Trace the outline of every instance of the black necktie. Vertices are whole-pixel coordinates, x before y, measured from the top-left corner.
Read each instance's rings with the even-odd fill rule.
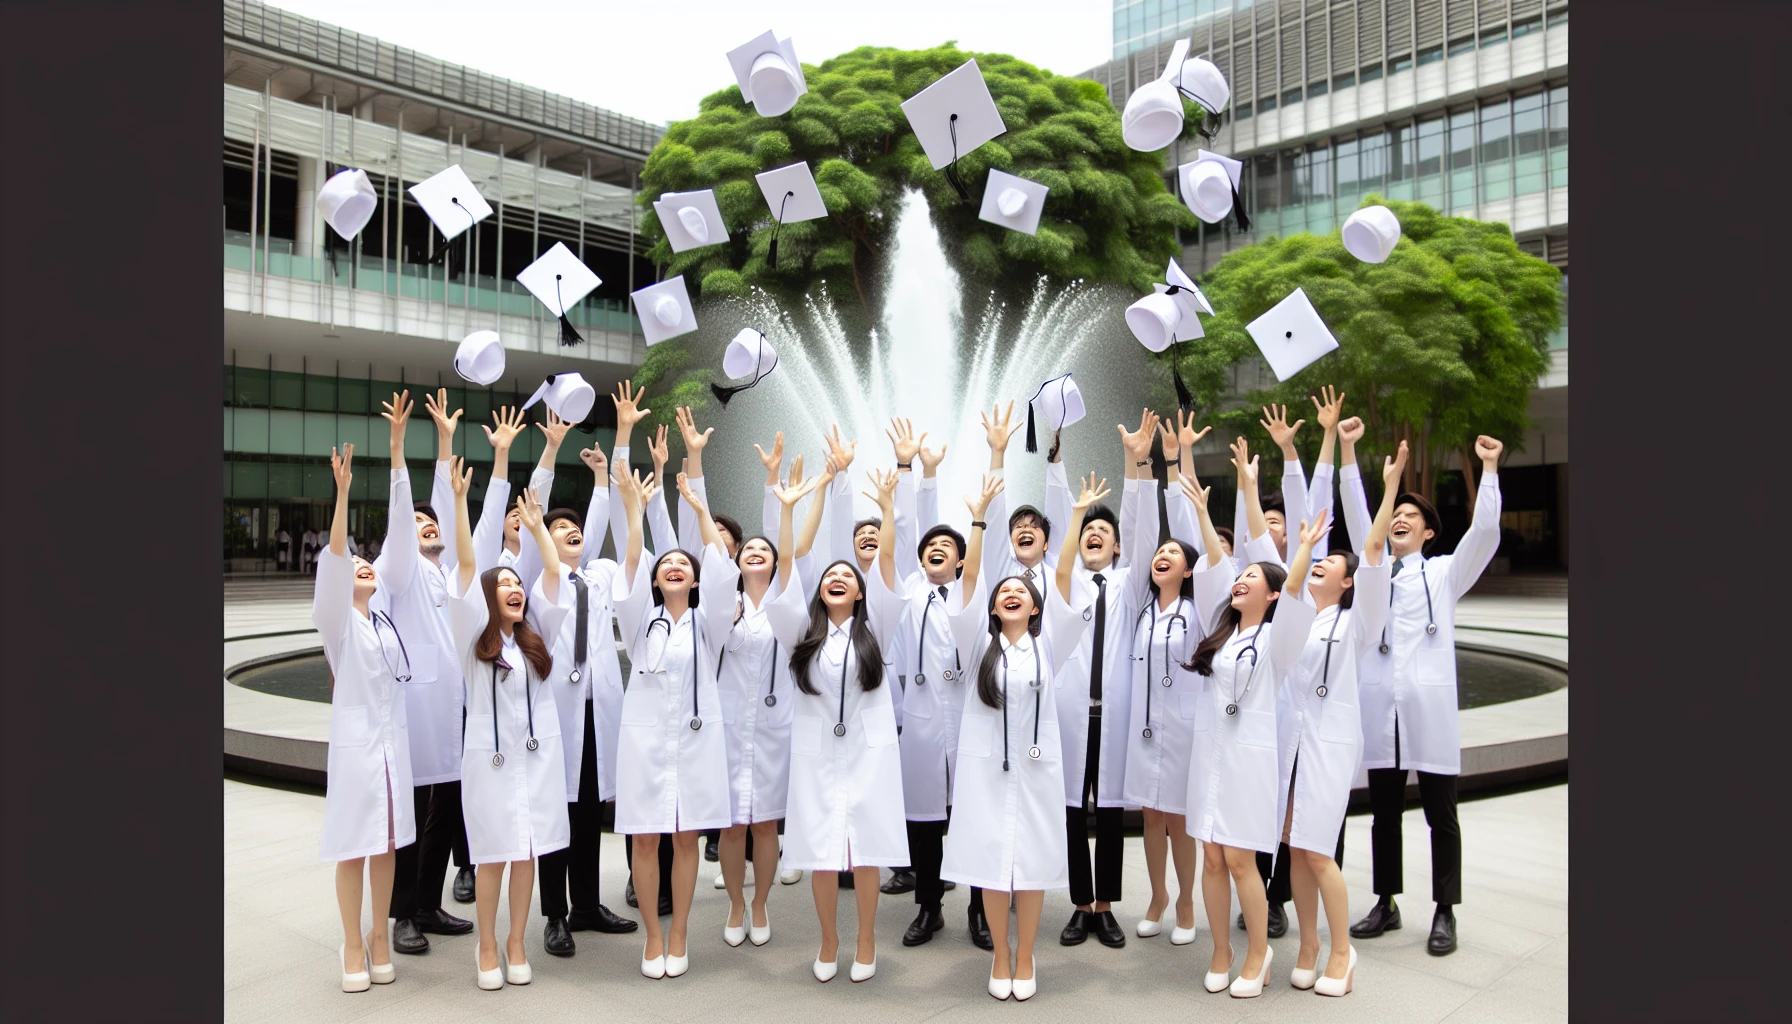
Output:
[[[1103,574],[1097,573],[1092,576],[1098,588],[1094,616],[1094,633],[1092,643],[1092,661],[1090,673],[1090,696],[1092,700],[1099,700],[1102,695],[1102,684],[1105,643],[1105,578]]]
[[[1034,570],[1031,568],[1026,568],[1024,574],[1024,578],[1030,581],[1034,578]]]
[[[945,585],[938,585],[938,591],[942,602],[946,600],[948,595],[948,587]]]
[[[577,592],[576,612],[575,647],[574,656],[576,666],[583,666],[586,659],[589,614],[588,605],[588,585],[576,571],[571,574],[571,582]]]
[[[1404,559],[1396,559],[1393,564],[1390,575],[1390,579],[1398,575],[1403,567],[1404,563]]]

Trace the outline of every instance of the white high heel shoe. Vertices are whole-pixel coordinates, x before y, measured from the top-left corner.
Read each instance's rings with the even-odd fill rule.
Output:
[[[1291,970],[1290,981],[1292,987],[1299,990],[1309,990],[1313,988],[1320,973],[1316,962],[1315,969],[1303,969],[1297,966]]]
[[[1035,959],[1032,968],[1033,977],[1026,979],[1013,979],[1012,984],[1012,995],[1015,1001],[1026,1001],[1035,995],[1037,991],[1037,964]]]
[[[368,966],[371,983],[377,985],[390,984],[395,981],[395,964],[378,965],[371,962],[371,935],[366,939]]]
[[[766,916],[766,924],[763,928],[751,925],[751,911],[749,907],[748,928],[748,937],[754,946],[763,946],[771,940],[772,934],[768,910]]]
[[[1137,936],[1142,938],[1157,936],[1162,930],[1161,920],[1142,918],[1138,922],[1135,929]]]
[[[717,890],[721,890],[726,888],[725,880],[722,874],[719,872],[715,878],[713,888]]]
[[[645,946],[641,966],[641,973],[647,978],[656,980],[663,979],[667,972],[667,958],[663,953],[657,957],[649,959],[645,955]]]
[[[790,869],[786,868],[781,871],[779,875],[779,880],[782,884],[791,885],[801,881],[803,872],[799,869]]]
[[[526,960],[520,964],[506,961],[505,974],[507,983],[511,985],[528,985],[532,980],[532,967]]]
[[[988,982],[988,990],[990,995],[997,1000],[1007,1000],[1014,991],[1015,984],[1012,979],[998,979],[992,975]]]
[[[849,972],[850,979],[855,983],[867,981],[876,974],[876,960],[874,955],[873,961],[868,964],[858,962],[855,957]]]
[[[689,950],[687,945],[687,954],[682,956],[674,956],[668,952],[665,958],[665,977],[674,978],[679,977],[688,972],[690,963]]]
[[[344,993],[354,993],[367,991],[371,983],[369,971],[349,972],[346,968],[346,944],[339,945],[338,956],[338,964],[343,966],[341,988]],[[363,959],[365,967],[366,954],[364,949]]]
[[[750,907],[743,915],[743,921],[741,925],[729,925],[725,923],[723,934],[724,942],[731,947],[738,947],[746,940],[750,911]]]
[[[837,961],[831,962],[824,962],[818,958],[813,963],[812,970],[815,977],[818,982],[826,983],[836,976],[838,969]]]
[[[1185,929],[1179,926],[1173,926],[1168,941],[1173,945],[1184,945],[1192,943],[1196,936],[1196,928],[1192,927]]]
[[[1216,994],[1227,990],[1231,980],[1228,967],[1227,971],[1217,972],[1209,971],[1205,973],[1203,983],[1205,990],[1209,993]]]
[[[1235,998],[1253,998],[1261,995],[1265,987],[1270,971],[1273,958],[1273,947],[1266,950],[1264,961],[1258,976],[1254,979],[1249,979],[1242,975],[1230,984],[1230,995]]]
[[[489,970],[481,969],[478,945],[476,941],[475,948],[476,982],[479,989],[487,991],[493,991],[501,989],[504,984],[504,973],[500,957],[500,967]]]
[[[1349,959],[1345,976],[1341,979],[1335,979],[1322,975],[1318,978],[1313,987],[1318,995],[1340,997],[1349,993],[1353,986],[1354,969],[1357,962],[1357,955],[1353,944],[1349,949]]]

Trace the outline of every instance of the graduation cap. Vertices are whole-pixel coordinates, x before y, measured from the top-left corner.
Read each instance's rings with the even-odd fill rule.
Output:
[[[773,237],[768,247],[767,264],[775,268],[777,260],[777,246],[778,230],[783,223],[799,222],[826,217],[827,210],[807,162],[801,162],[756,174],[756,180],[774,216],[775,224]]]
[[[1072,379],[1072,374],[1066,373],[1043,382],[1028,404],[1026,447],[1027,452],[1036,452],[1035,413],[1037,409],[1054,435],[1054,445],[1047,459],[1055,457],[1057,449],[1056,435],[1064,427],[1080,421],[1085,415],[1085,405],[1079,389]]]
[[[632,296],[648,346],[695,331],[698,327],[683,276],[681,275],[635,291]]]
[[[566,310],[579,302],[601,283],[601,279],[587,267],[561,241],[556,244],[517,275],[517,281],[522,284],[559,318],[559,340],[562,345],[575,345],[584,342],[566,316]]]
[[[1378,205],[1356,210],[1346,221],[1341,230],[1343,245],[1349,253],[1364,262],[1378,264],[1386,260],[1401,236],[1401,225],[1396,215],[1387,207]]]
[[[728,52],[727,56],[733,68],[743,99],[752,104],[759,115],[765,117],[779,116],[791,110],[799,97],[807,92],[802,70],[790,38],[778,39],[773,31],[768,30],[747,43]]]
[[[1203,121],[1198,130],[1203,137],[1211,140],[1217,135],[1220,125],[1219,116],[1229,103],[1230,89],[1224,75],[1212,61],[1205,57],[1198,57],[1186,61],[1181,68],[1178,88],[1180,93],[1197,103],[1204,111]]]
[[[753,387],[774,369],[778,360],[777,353],[765,338],[764,333],[754,328],[745,328],[739,332],[726,348],[723,361],[723,372],[729,379],[738,379],[752,374],[752,380],[743,385],[724,386],[712,383],[710,389],[720,403],[726,406],[734,394]]]
[[[489,386],[502,376],[505,366],[505,353],[498,332],[487,330],[473,332],[465,337],[458,347],[453,361],[454,369],[463,379],[480,386]]]
[[[1247,326],[1247,330],[1279,381],[1285,381],[1327,353],[1338,348],[1338,344],[1302,289],[1297,289]]]
[[[1177,139],[1183,130],[1184,110],[1179,86],[1182,67],[1190,46],[1189,39],[1179,39],[1174,44],[1165,68],[1157,79],[1140,87],[1128,98],[1122,113],[1122,138],[1130,148],[1144,152],[1154,152],[1165,148]]]
[[[528,409],[538,402],[544,402],[551,411],[562,420],[577,424],[585,419],[595,404],[596,392],[576,371],[549,375],[522,408]]]
[[[722,220],[713,189],[685,193],[667,192],[652,204],[667,236],[668,242],[674,253],[705,246],[719,244],[728,240],[728,233]]]
[[[318,213],[343,240],[351,240],[366,226],[377,206],[378,197],[365,171],[356,167],[337,171],[318,191],[315,205]]]
[[[1036,233],[1048,190],[1047,186],[992,168],[989,174],[979,215],[979,219],[1031,235]]]
[[[1234,216],[1239,232],[1249,231],[1251,225],[1238,193],[1243,166],[1241,161],[1202,149],[1198,151],[1197,159],[1178,168],[1184,203],[1201,219],[1209,223],[1220,223],[1230,214]]]
[[[934,171],[944,169],[948,180],[963,201],[970,202],[970,197],[954,166],[959,158],[1004,133],[1006,128],[975,60],[971,59],[900,104]]]
[[[428,262],[432,264],[445,263],[450,248],[447,244],[494,212],[459,165],[455,164],[412,187],[408,190],[440,233],[445,244]]]
[[[1213,314],[1212,306],[1190,277],[1172,259],[1166,270],[1167,283],[1154,284],[1154,294],[1140,299],[1127,308],[1125,315],[1127,325],[1137,339],[1151,352],[1160,353],[1174,345],[1204,337],[1204,330],[1199,321],[1199,313]],[[1178,351],[1171,354],[1172,375],[1180,409],[1187,410],[1193,407],[1192,395],[1181,378],[1177,362]]]

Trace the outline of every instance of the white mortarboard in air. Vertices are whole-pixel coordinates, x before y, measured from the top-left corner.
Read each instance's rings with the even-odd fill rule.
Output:
[[[723,359],[723,372],[730,380],[751,376],[751,380],[743,385],[724,386],[712,383],[711,390],[724,407],[736,393],[753,387],[774,369],[778,361],[777,353],[759,329],[749,327],[741,330],[726,348]]]
[[[698,327],[683,276],[681,275],[635,291],[632,296],[648,346],[692,332]]]
[[[1136,338],[1151,352],[1160,353],[1178,343],[1198,339],[1205,335],[1198,313],[1213,314],[1211,305],[1192,279],[1172,260],[1166,270],[1167,283],[1154,284],[1155,294],[1140,299],[1127,308],[1125,315],[1128,326]],[[1180,376],[1174,352],[1170,360],[1179,409],[1193,409],[1193,398]]]
[[[775,220],[773,236],[768,248],[767,263],[774,268],[777,262],[777,247],[778,229],[785,223],[793,223],[826,217],[827,210],[808,163],[804,161],[760,173],[755,176]]]
[[[557,243],[517,275],[517,281],[522,284],[558,318],[560,327],[559,340],[562,345],[582,344],[583,339],[572,326],[565,313],[601,284],[601,279],[580,261],[576,255],[561,242]]]
[[[765,117],[779,116],[791,110],[798,98],[807,92],[802,70],[790,38],[779,39],[769,30],[747,43],[728,52],[727,56],[734,70],[743,98],[754,106],[758,114]]]
[[[522,408],[526,409],[541,401],[562,420],[575,424],[584,421],[591,411],[596,399],[596,391],[576,372],[550,374]]]
[[[489,386],[502,376],[505,366],[505,352],[497,331],[483,330],[474,332],[465,337],[458,347],[454,359],[454,370],[464,379],[481,386]]]
[[[413,186],[408,190],[446,240],[452,240],[473,225],[491,215],[494,210],[482,197],[460,166],[456,164]]]
[[[1054,433],[1081,420],[1086,415],[1084,401],[1069,372],[1043,382],[1028,404],[1026,447],[1027,452],[1036,452],[1035,412],[1042,418],[1047,429]]]
[[[335,232],[345,240],[352,240],[367,224],[376,208],[378,198],[365,171],[357,168],[349,168],[337,172],[319,189],[316,200],[316,210]]]
[[[1249,231],[1250,223],[1238,194],[1243,166],[1241,161],[1202,149],[1198,151],[1197,159],[1178,168],[1183,201],[1199,218],[1208,223],[1219,223],[1229,215],[1234,215],[1239,232]]]
[[[992,168],[989,173],[978,219],[1032,235],[1036,233],[1048,190],[1047,186]]]
[[[1327,353],[1338,348],[1338,344],[1302,289],[1297,289],[1246,327],[1279,381],[1285,381]]]
[[[957,160],[983,144],[1005,133],[1006,128],[976,62],[973,58],[900,104],[910,125],[935,170],[945,169],[947,178],[964,202],[971,200],[954,166]]]
[[[1174,44],[1168,61],[1163,71],[1157,79],[1136,89],[1126,102],[1122,115],[1122,138],[1131,149],[1144,152],[1153,152],[1164,149],[1182,134],[1184,119],[1182,96],[1178,89],[1182,69],[1190,44],[1188,39],[1179,39]]]
[[[1401,225],[1396,215],[1387,207],[1377,205],[1356,210],[1346,221],[1341,230],[1343,244],[1350,254],[1367,263],[1382,263],[1388,258],[1401,235]]]
[[[1205,112],[1216,117],[1228,106],[1230,95],[1229,85],[1223,74],[1213,62],[1205,57],[1195,57],[1182,64],[1180,75],[1180,86],[1182,93],[1202,107]],[[1211,138],[1205,130],[1205,124],[1203,134]]]
[[[712,189],[684,193],[667,192],[654,202],[654,208],[674,253],[725,242],[729,238]]]

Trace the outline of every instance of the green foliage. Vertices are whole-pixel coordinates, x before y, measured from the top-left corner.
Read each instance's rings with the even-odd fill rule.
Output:
[[[1445,216],[1425,205],[1370,196],[1363,205],[1387,205],[1402,221],[1402,239],[1384,264],[1365,264],[1346,253],[1339,233],[1272,238],[1229,254],[1205,276],[1202,286],[1219,315],[1204,319],[1206,339],[1186,345],[1177,366],[1203,408],[1212,408],[1227,393],[1231,366],[1258,354],[1244,327],[1296,288],[1303,288],[1341,346],[1291,379],[1248,396],[1249,404],[1214,415],[1221,431],[1267,440],[1258,423],[1261,403],[1287,403],[1290,420],[1303,416],[1310,423],[1299,436],[1310,459],[1320,440],[1309,397],[1329,383],[1348,393],[1345,415],[1361,415],[1369,430],[1358,451],[1365,465],[1405,439],[1414,452],[1411,486],[1431,493],[1438,469],[1451,468],[1479,433],[1500,437],[1511,451],[1521,449],[1529,392],[1549,366],[1548,336],[1562,325],[1560,270],[1518,249],[1506,225]]]

